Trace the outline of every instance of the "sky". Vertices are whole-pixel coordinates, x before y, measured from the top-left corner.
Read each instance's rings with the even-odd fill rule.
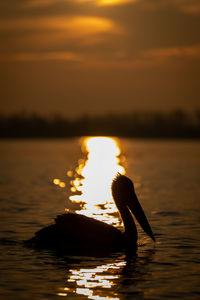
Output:
[[[107,113],[129,113],[133,111],[164,111],[178,108],[191,111],[200,107],[200,0],[194,0],[25,0],[12,0],[6,1],[0,0],[0,84],[1,114],[11,114],[20,112],[37,113],[44,115],[59,114],[73,118],[82,115],[97,115]]]

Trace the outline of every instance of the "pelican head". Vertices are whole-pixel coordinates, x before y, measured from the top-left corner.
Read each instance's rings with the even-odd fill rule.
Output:
[[[119,174],[118,173],[112,183],[112,194],[117,207],[118,207],[119,211],[125,206],[128,208],[135,217],[140,225],[149,237],[155,242],[155,238],[152,231],[148,221],[141,206],[135,193],[134,185],[132,181],[127,177],[123,175]]]

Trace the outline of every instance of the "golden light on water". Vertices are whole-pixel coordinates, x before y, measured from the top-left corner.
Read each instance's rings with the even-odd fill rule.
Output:
[[[60,181],[60,179],[55,178],[53,181],[53,182],[55,185],[59,185]]]
[[[118,214],[114,219],[117,210],[112,198],[111,189],[111,185],[112,181],[118,172],[125,175],[125,169],[120,163],[120,157],[121,151],[118,143],[116,139],[108,137],[91,137],[83,139],[82,150],[86,155],[86,159],[79,159],[79,164],[76,170],[76,176],[71,182],[72,187],[71,190],[74,194],[70,196],[70,201],[84,204],[82,209],[78,211],[79,214],[83,214],[109,223],[119,223]],[[110,216],[112,213],[112,219]]]
[[[64,296],[66,291],[72,294],[84,295],[89,299],[94,299],[101,300],[105,299],[114,300],[119,300],[119,296],[110,289],[114,286],[121,275],[120,272],[126,265],[126,260],[122,260],[111,263],[104,264],[89,268],[70,269],[69,274],[67,280],[68,285],[72,288],[62,288],[60,292],[56,295],[60,296]],[[101,295],[103,290],[107,290],[106,294],[106,298]]]
[[[78,167],[74,170],[68,170],[66,174],[71,181],[71,190],[72,194],[70,198],[71,201],[80,204],[80,208],[77,213],[86,215],[114,225],[119,225],[119,216],[111,194],[111,182],[118,172],[125,175],[125,169],[121,164],[124,160],[121,151],[119,143],[116,138],[104,137],[89,137],[81,140],[81,149],[84,156],[78,160]],[[119,300],[118,293],[113,291],[113,287],[116,286],[118,281],[121,276],[121,272],[126,265],[126,261],[122,258],[111,263],[106,263],[85,268],[71,268],[67,276],[66,287],[61,288],[57,295],[61,297],[69,297],[75,295],[79,295],[88,299],[99,300],[109,299],[110,300]],[[55,180],[55,184],[59,186],[61,181]],[[105,296],[105,290],[106,292],[106,299]]]
[[[69,200],[73,203],[77,203],[79,208],[76,212],[105,222],[109,224],[116,225],[120,225],[119,214],[112,198],[111,187],[112,181],[118,173],[125,174],[125,170],[121,163],[124,162],[124,158],[121,154],[121,151],[119,143],[117,139],[109,137],[88,137],[81,139],[81,148],[83,157],[78,160],[78,167],[74,170],[67,170],[66,174],[70,180],[70,185],[71,183]],[[66,183],[58,178],[54,178],[53,183],[60,188],[66,188]],[[70,212],[70,206],[65,209]]]
[[[66,186],[65,182],[60,181],[60,179],[55,178],[53,181],[54,184],[61,187],[62,188],[64,188]]]

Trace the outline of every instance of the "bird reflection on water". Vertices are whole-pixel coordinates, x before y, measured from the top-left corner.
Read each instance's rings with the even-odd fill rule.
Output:
[[[38,248],[52,249],[64,254],[73,255],[105,256],[113,252],[124,250],[131,254],[136,252],[138,235],[137,234],[137,229],[133,218],[133,214],[140,225],[146,233],[148,235],[155,241],[151,228],[140,204],[135,193],[134,186],[131,180],[127,177],[118,173],[116,177],[112,180],[112,187],[111,185],[112,195],[116,206],[119,212],[125,229],[122,231],[113,226],[82,214],[72,213],[68,212],[55,218],[55,223],[44,228],[38,231],[33,238],[27,241],[27,245]],[[96,150],[93,155],[97,162],[104,165],[105,157],[102,153],[103,147],[99,152],[99,147],[96,147]],[[88,163],[86,163],[80,175],[86,180],[87,169],[92,155],[91,151],[88,156]],[[118,153],[114,153],[115,163]],[[82,197],[84,197],[84,190],[82,187]],[[104,169],[103,177],[107,175]],[[114,175],[116,170],[111,169]],[[99,168],[96,170],[98,174]]]

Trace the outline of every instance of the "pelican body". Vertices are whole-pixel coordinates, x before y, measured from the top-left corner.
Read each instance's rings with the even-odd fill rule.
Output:
[[[34,237],[27,241],[26,240],[26,245],[37,248],[51,249],[63,254],[72,255],[89,255],[96,256],[107,254],[113,252],[120,251],[124,249],[134,251],[137,249],[137,242],[138,236],[136,227],[133,216],[134,215],[140,225],[147,234],[155,241],[153,233],[146,217],[135,193],[133,182],[126,176],[119,174],[113,181],[111,186],[113,198],[118,209],[124,225],[124,230],[122,231],[112,226],[98,220],[78,214],[72,213],[67,213],[60,215],[55,218],[55,223],[44,228],[36,232]]]

